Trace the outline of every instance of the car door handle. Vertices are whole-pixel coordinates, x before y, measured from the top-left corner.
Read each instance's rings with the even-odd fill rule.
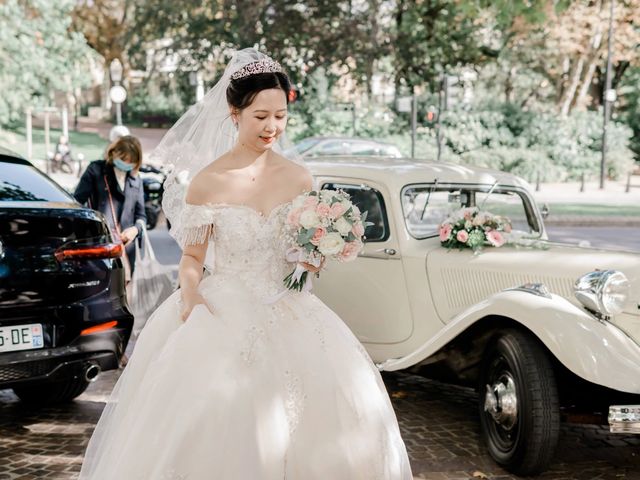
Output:
[[[365,257],[372,258],[385,259],[389,259],[397,254],[397,250],[390,248],[383,248],[379,249],[369,252],[364,252],[359,255]]]

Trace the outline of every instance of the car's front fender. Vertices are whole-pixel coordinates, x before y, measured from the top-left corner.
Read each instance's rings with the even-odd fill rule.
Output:
[[[523,291],[510,290],[498,293],[462,312],[450,321],[439,333],[413,352],[402,358],[388,360],[378,366],[381,370],[392,371],[410,367],[429,357],[479,320],[493,316],[509,318],[519,323],[536,335],[559,361],[573,373],[590,382],[624,392],[640,394],[640,346],[613,324],[599,320],[562,297],[553,294],[550,298]]]

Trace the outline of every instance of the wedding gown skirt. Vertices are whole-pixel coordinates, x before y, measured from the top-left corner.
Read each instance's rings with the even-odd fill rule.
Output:
[[[338,316],[311,293],[292,293],[274,297],[288,268],[273,259],[282,252],[277,239],[283,217],[276,212],[266,218],[243,208],[210,206],[204,216],[215,228],[214,274],[205,277],[198,288],[213,310],[212,314],[205,305],[197,305],[186,322],[180,320],[177,291],[157,309],[141,333],[128,364],[118,382],[89,443],[80,478],[98,480],[263,480],[280,479],[307,480],[408,480],[412,478],[406,450],[399,432],[396,418],[380,375],[362,346]]]

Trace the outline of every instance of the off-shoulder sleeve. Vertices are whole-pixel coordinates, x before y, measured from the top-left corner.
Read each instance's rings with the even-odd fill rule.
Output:
[[[215,210],[205,205],[198,205],[186,204],[180,217],[180,223],[172,229],[173,236],[182,248],[191,245],[199,245],[205,243],[214,235],[215,215]]]

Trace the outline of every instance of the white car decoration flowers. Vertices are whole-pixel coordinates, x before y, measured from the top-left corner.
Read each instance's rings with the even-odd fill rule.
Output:
[[[444,221],[439,227],[439,238],[443,246],[449,248],[470,248],[477,251],[486,245],[501,247],[506,243],[505,235],[511,232],[512,227],[510,222],[507,218],[495,215],[485,211],[481,211],[476,207],[460,209]]]
[[[318,273],[325,265],[325,259],[329,258],[342,262],[354,261],[363,247],[365,227],[370,224],[366,222],[367,212],[362,213],[351,201],[348,194],[341,191],[325,190],[318,191],[312,190],[301,195],[294,199],[285,221],[287,238],[291,245],[286,254],[287,262],[296,263],[295,269],[284,280],[285,286],[289,289],[300,291],[311,288],[308,280],[309,266]]]

